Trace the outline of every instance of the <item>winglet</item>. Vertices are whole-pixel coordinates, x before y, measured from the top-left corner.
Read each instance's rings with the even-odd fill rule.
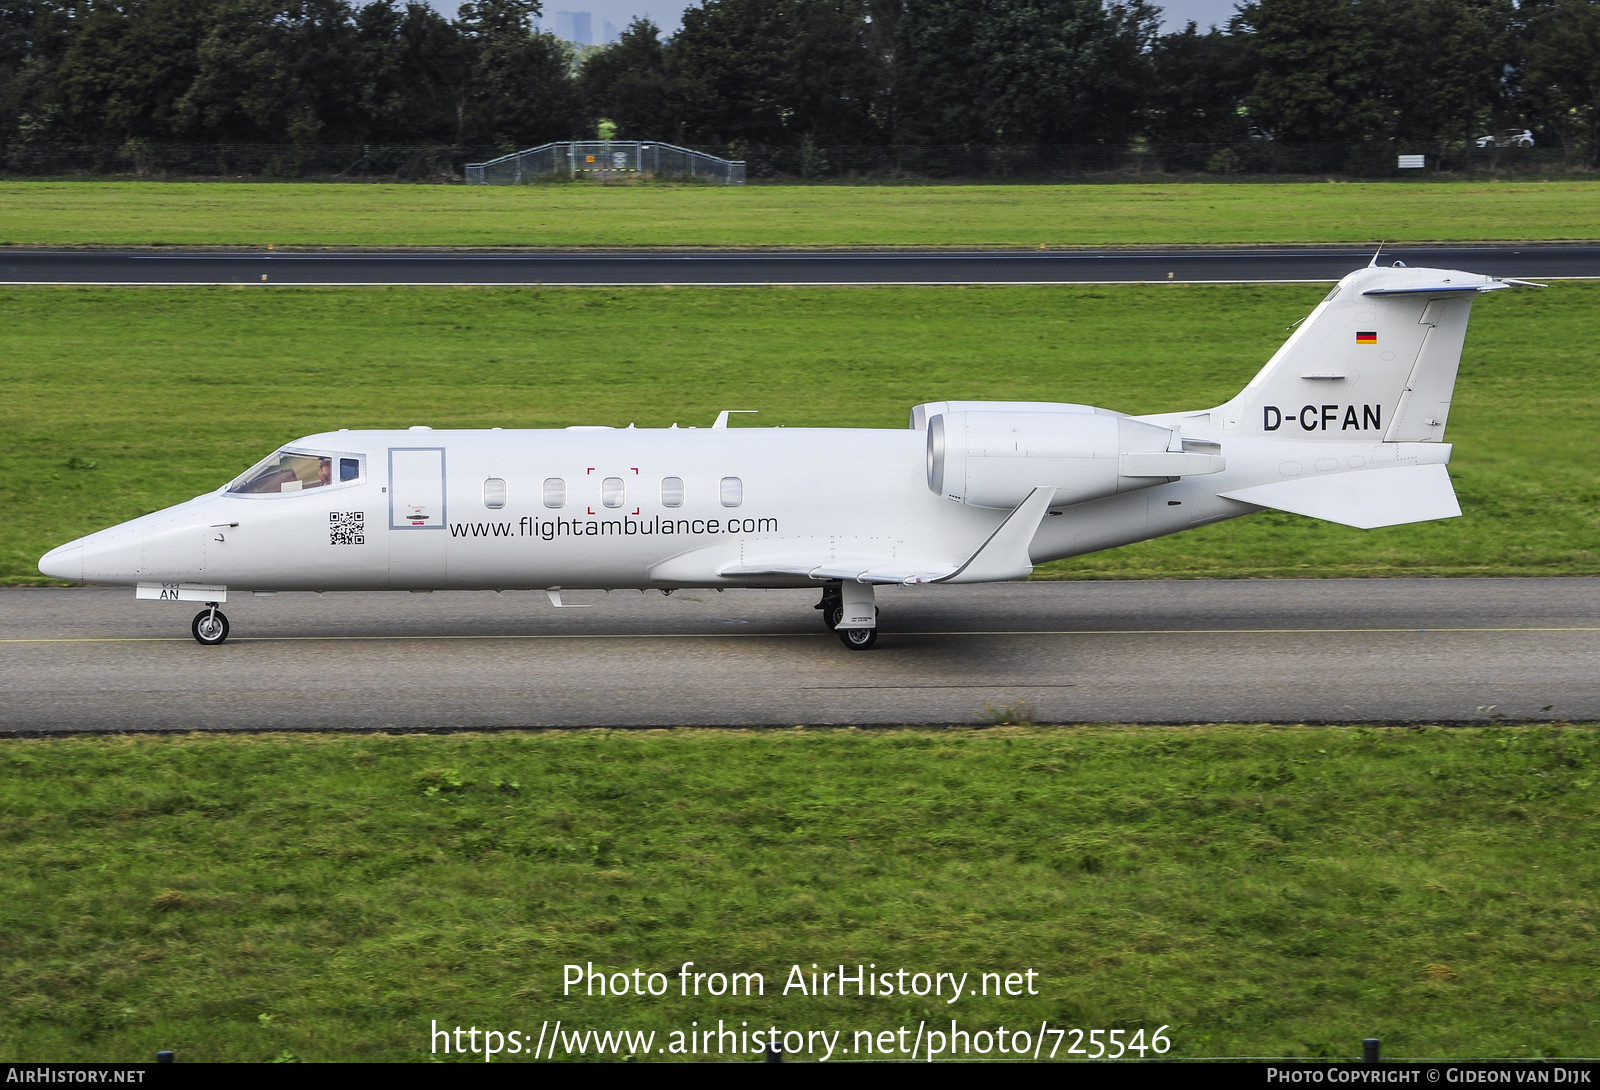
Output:
[[[951,574],[933,582],[966,583],[1015,579],[1027,576],[1033,569],[1029,546],[1057,490],[1052,486],[1035,487],[968,560]]]
[[[1377,267],[1378,260],[1386,240],[1382,240],[1379,244],[1374,254],[1367,267],[1372,268]]]

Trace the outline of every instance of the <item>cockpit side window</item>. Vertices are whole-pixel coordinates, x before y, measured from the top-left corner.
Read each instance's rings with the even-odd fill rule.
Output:
[[[234,481],[226,491],[241,494],[272,494],[301,491],[330,485],[357,482],[363,477],[363,459],[359,456],[285,450],[280,450]]]

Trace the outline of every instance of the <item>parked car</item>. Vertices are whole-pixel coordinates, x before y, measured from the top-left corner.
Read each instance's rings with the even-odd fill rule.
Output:
[[[1535,143],[1533,135],[1529,129],[1505,129],[1497,133],[1485,135],[1477,138],[1476,145],[1478,149],[1517,147],[1532,148]]]

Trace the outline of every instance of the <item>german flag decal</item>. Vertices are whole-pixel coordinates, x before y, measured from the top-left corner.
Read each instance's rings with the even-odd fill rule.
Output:
[[[1355,335],[1357,345],[1376,345],[1378,339],[1376,331],[1358,331]]]

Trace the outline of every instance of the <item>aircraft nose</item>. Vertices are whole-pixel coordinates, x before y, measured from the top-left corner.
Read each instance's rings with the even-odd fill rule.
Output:
[[[52,578],[68,581],[82,581],[84,577],[84,552],[81,541],[75,541],[53,549],[40,559],[38,567],[41,573]]]
[[[145,548],[147,535],[139,525],[123,524],[68,543],[52,551],[40,560],[40,570],[46,575],[65,580],[116,585],[137,581],[143,572]]]

